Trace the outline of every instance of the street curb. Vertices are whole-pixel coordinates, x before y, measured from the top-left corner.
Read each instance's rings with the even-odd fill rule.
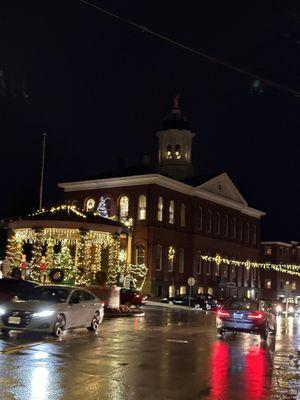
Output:
[[[140,312],[122,313],[104,313],[104,319],[126,317],[143,317],[145,315],[145,311],[140,311]]]

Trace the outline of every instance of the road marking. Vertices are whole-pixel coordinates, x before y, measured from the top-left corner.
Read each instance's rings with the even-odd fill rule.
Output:
[[[7,348],[9,349],[0,350],[0,355],[3,354],[9,354],[17,352],[17,351],[27,349],[41,345],[45,343],[51,342],[55,340],[57,339],[55,339],[50,338],[42,341],[29,344],[20,345]]]
[[[167,342],[183,343],[186,344],[190,342],[186,340],[181,340],[171,339],[167,339]]]

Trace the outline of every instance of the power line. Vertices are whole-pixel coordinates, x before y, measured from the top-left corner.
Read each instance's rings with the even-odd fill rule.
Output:
[[[220,65],[226,68],[248,77],[254,80],[258,80],[265,85],[287,93],[296,97],[300,97],[300,92],[266,78],[264,78],[256,74],[243,69],[223,60],[210,56],[200,51],[189,46],[183,44],[169,37],[160,34],[136,23],[130,20],[120,16],[85,0],[78,0],[82,3],[90,7],[94,8],[102,13],[107,15],[122,22],[131,26],[144,33],[146,33],[187,51],[203,58],[210,62]]]

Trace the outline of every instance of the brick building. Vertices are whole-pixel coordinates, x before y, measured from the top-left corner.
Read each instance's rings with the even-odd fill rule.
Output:
[[[146,264],[149,269],[145,290],[157,296],[164,296],[187,292],[187,279],[193,275],[197,282],[193,290],[199,293],[208,292],[220,297],[232,295],[255,297],[259,292],[259,271],[213,264],[202,260],[201,255],[219,255],[234,259],[258,261],[260,257],[260,219],[263,213],[249,206],[227,174],[223,173],[215,176],[194,176],[191,160],[192,140],[195,135],[191,131],[187,120],[175,101],[173,110],[163,123],[162,128],[157,134],[158,140],[158,161],[155,167],[151,167],[147,158],[143,166],[101,174],[93,178],[58,184],[64,189],[66,201],[70,202],[87,211],[94,211],[99,207],[100,198],[109,217],[115,216],[122,221],[133,219],[134,223],[131,247],[127,255],[127,261],[136,264]]]
[[[284,297],[288,294],[295,302],[299,302],[300,298],[300,277],[272,270],[261,270],[261,295],[265,298],[279,299]],[[265,241],[261,243],[261,258],[263,262],[275,264],[300,264],[300,243],[293,241],[289,243],[276,241]]]

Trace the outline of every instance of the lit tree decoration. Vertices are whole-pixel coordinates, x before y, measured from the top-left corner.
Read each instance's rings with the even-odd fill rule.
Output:
[[[46,263],[50,269],[53,265],[54,259],[54,240],[52,239],[48,239],[47,243],[46,258]]]
[[[106,218],[108,217],[108,214],[106,204],[104,197],[100,197],[100,201],[98,206],[97,211],[99,215],[100,216]]]
[[[71,255],[70,252],[68,241],[65,239],[61,241],[61,250],[59,253],[55,254],[54,255],[53,263],[53,267],[63,269],[65,273],[65,279],[69,279],[73,277],[73,263],[74,263]]]
[[[118,279],[119,251],[120,245],[120,241],[119,234],[118,236],[113,239],[113,237],[111,243],[111,244],[109,248],[109,258],[108,273],[106,281],[107,286],[108,285],[113,285],[117,284]]]
[[[39,265],[40,261],[41,263],[42,253],[42,247],[43,229],[35,229],[35,238],[33,243],[32,256],[32,260],[31,258],[32,265]]]
[[[13,230],[9,230],[8,233],[8,239],[7,246],[6,255],[11,267],[20,265],[22,254],[22,246],[16,240],[15,234]]]

